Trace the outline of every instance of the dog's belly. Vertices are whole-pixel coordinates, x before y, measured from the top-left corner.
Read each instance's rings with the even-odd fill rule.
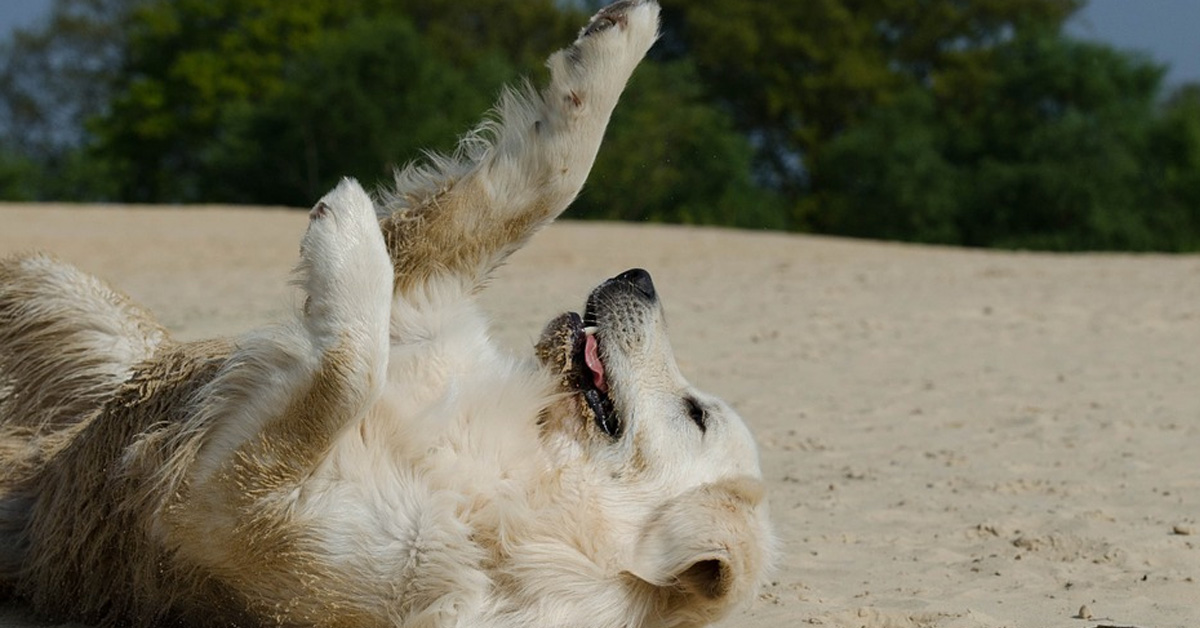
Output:
[[[393,382],[368,415],[341,435],[327,459],[298,497],[294,512],[299,524],[312,531],[312,548],[328,565],[328,577],[339,581],[325,590],[347,598],[342,601],[384,616],[413,618],[426,614],[471,617],[484,613],[493,584],[489,570],[494,567],[500,550],[496,545],[498,518],[530,511],[527,492],[548,469],[538,443],[536,416],[546,397],[543,380],[510,361],[479,364],[486,351],[477,354],[469,374],[445,379],[440,389],[425,385],[417,399],[408,393],[414,389]]]
[[[345,596],[351,605],[366,608],[382,617],[415,617],[424,613],[454,612],[470,614],[479,607],[488,583],[480,568],[485,556],[472,539],[471,529],[461,516],[461,498],[451,492],[435,489],[421,471],[402,460],[392,459],[384,448],[363,446],[360,435],[358,444],[341,442],[327,469],[311,480],[297,503],[296,516],[312,534],[313,551],[320,553],[335,583],[322,582],[322,589]]]

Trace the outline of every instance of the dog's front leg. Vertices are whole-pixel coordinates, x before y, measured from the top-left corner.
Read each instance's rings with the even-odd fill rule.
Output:
[[[397,191],[385,200],[386,215],[381,222],[395,269],[398,296],[439,276],[460,280],[469,292],[477,288],[490,272],[539,228],[558,216],[578,194],[592,165],[611,114],[631,73],[657,37],[658,5],[648,0],[625,0],[606,7],[593,17],[573,44],[549,57],[550,83],[540,94],[527,87],[519,93],[509,91],[496,107],[497,122],[464,139],[455,158],[435,158],[431,166],[406,170],[398,176]]]
[[[388,330],[392,288],[392,271],[370,198],[356,181],[346,179],[311,210],[308,230],[303,238],[297,280],[307,295],[298,321],[289,327],[266,331],[243,339],[227,364],[196,402],[208,431],[190,477],[211,494],[232,497],[231,508],[298,485],[318,466],[340,431],[355,418],[362,416],[376,399],[387,375]]]

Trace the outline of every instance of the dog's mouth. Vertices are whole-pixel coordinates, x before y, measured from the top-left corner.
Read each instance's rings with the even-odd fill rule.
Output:
[[[535,348],[538,357],[543,364],[560,376],[560,389],[578,394],[582,402],[584,412],[602,430],[614,437],[620,436],[620,424],[617,420],[613,401],[609,395],[610,385],[602,356],[602,349],[594,312],[590,306],[582,316],[575,312],[567,312],[549,322]]]
[[[628,331],[647,310],[648,306],[657,306],[658,297],[649,273],[641,269],[632,269],[605,281],[589,295],[583,314],[568,311],[549,322],[536,346],[536,352],[543,365],[559,376],[560,387],[563,391],[577,394],[581,402],[581,413],[595,423],[596,427],[612,438],[619,438],[623,429],[623,423],[613,402],[613,387],[618,385],[606,363],[616,353],[627,350],[631,340]]]

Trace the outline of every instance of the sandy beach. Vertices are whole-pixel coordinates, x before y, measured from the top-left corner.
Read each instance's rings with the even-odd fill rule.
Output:
[[[1200,620],[1200,256],[1064,255],[990,252],[715,229],[563,222],[550,227],[502,269],[484,300],[494,313],[496,335],[517,351],[526,351],[547,319],[580,305],[594,283],[632,266],[648,268],[662,294],[681,367],[693,382],[730,400],[756,432],[782,554],[771,584],[752,607],[726,620],[722,626],[780,628],[809,624],[845,627],[1194,628]],[[0,204],[0,257],[24,250],[45,249],[113,283],[149,308],[181,339],[233,334],[280,317],[299,300],[287,282],[307,216],[280,209],[80,207]],[[41,626],[18,603],[0,607],[0,626]]]

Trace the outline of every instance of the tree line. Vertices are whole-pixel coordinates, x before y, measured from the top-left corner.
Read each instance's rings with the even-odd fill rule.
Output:
[[[1165,68],[1138,54],[1071,38],[1063,28],[1084,0],[807,0],[803,2],[663,0],[663,37],[639,69],[615,114],[589,183],[569,213],[572,217],[728,225],[973,246],[1047,249],[1200,250],[1200,85],[1164,89]],[[599,2],[577,0],[57,0],[48,22],[15,35],[0,53],[0,199],[179,203],[212,202],[307,206],[343,175],[379,183],[427,149],[449,150],[509,82],[545,80],[543,58],[569,40]]]

